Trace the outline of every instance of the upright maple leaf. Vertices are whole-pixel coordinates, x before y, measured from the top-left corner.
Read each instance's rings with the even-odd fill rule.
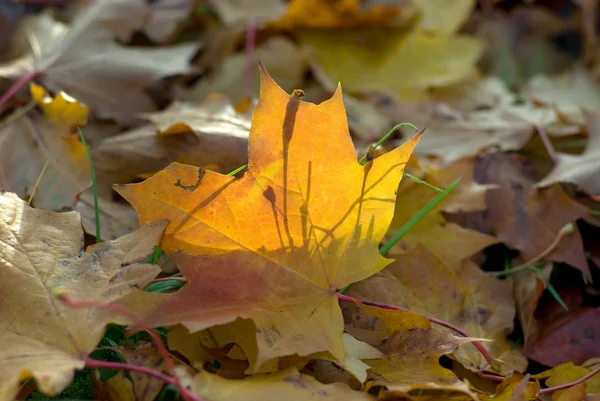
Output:
[[[91,246],[82,255],[83,238],[80,219],[76,212],[57,213],[31,208],[13,193],[0,192],[0,345],[0,401],[12,400],[18,390],[19,380],[34,377],[40,390],[49,395],[59,394],[72,380],[74,369],[83,369],[85,356],[94,349],[102,337],[105,325],[112,321],[126,323],[122,318],[104,310],[87,308],[73,309],[63,303],[52,294],[57,291],[67,291],[75,297],[82,297],[110,302],[120,300],[126,295],[133,303],[134,299],[129,297],[132,287],[147,285],[160,270],[157,266],[139,264],[152,250],[157,238],[165,227],[165,221],[153,223],[117,240]]]
[[[320,351],[329,351],[341,362],[345,356],[342,343],[343,321],[335,293],[338,288],[371,276],[390,262],[379,254],[378,245],[387,229],[393,214],[396,189],[407,161],[419,140],[418,134],[402,146],[363,166],[357,162],[355,150],[350,137],[340,87],[329,100],[317,105],[298,100],[301,91],[295,91],[291,97],[279,87],[263,68],[259,101],[255,110],[249,137],[249,167],[244,177],[238,179],[191,166],[174,163],[145,182],[116,188],[138,211],[141,223],[166,218],[170,221],[161,245],[178,264],[183,274],[191,282],[146,317],[153,325],[182,323],[193,331],[232,321],[237,317],[250,318],[256,322],[259,353],[256,365],[278,356],[293,354],[305,355]]]

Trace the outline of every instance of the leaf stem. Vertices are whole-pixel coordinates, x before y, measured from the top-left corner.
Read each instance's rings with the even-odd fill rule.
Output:
[[[462,177],[459,177],[454,181],[444,190],[440,193],[428,203],[416,214],[402,227],[380,248],[380,254],[385,256],[398,241],[402,238],[420,221],[447,196],[448,196],[453,189],[458,185]]]
[[[408,309],[392,305],[376,302],[368,301],[338,293],[335,293],[339,300],[350,302],[363,304],[369,306],[373,306],[385,309],[406,311],[414,313],[417,313]],[[500,370],[499,363],[479,341],[473,341],[472,344],[478,349],[490,366],[497,370]],[[419,314],[427,319],[432,323],[437,324],[450,329],[460,334],[465,337],[471,337],[467,332],[462,329],[447,322],[427,315]]]
[[[132,371],[141,373],[157,378],[162,381],[169,384],[175,384],[175,379],[172,377],[161,372],[144,366],[128,364],[120,362],[98,360],[89,358],[88,356],[85,356],[85,366],[89,368],[102,369],[111,369]]]
[[[410,123],[401,123],[396,125],[373,146],[373,150],[377,149],[380,146],[386,141],[399,129],[403,127],[410,127],[414,129],[415,131],[419,132],[419,131],[416,126]],[[367,159],[367,155],[364,155],[359,161],[360,165],[364,165]]]
[[[22,76],[10,87],[8,91],[4,93],[0,99],[0,106],[7,102],[17,91],[31,80],[36,77],[39,73],[38,71],[32,71]]]
[[[99,210],[99,204],[98,191],[96,177],[90,152],[86,141],[83,133],[80,127],[77,127],[80,139],[85,149],[90,169],[92,184],[94,200],[95,223],[96,237],[96,243],[102,242],[101,235],[100,215]]]
[[[569,388],[576,385],[584,382],[599,373],[600,373],[600,367],[597,367],[597,368],[581,378],[575,381],[569,383],[563,384],[556,386],[547,388],[540,390],[540,394],[545,394],[564,389]]]
[[[174,379],[174,383],[177,387],[186,401],[190,401],[197,398],[191,398],[187,397],[186,389],[181,383],[175,372],[175,368],[174,363],[169,352],[156,331],[142,319],[123,307],[114,303],[91,300],[82,300],[73,298],[63,292],[56,296],[69,306],[77,308],[96,308],[105,309],[116,313],[129,319],[149,334],[156,346],[163,359],[167,369]]]

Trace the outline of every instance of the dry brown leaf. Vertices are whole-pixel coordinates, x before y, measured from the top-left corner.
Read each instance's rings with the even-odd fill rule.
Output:
[[[16,46],[20,51],[20,56],[0,66],[0,76],[8,78],[16,78],[30,72],[38,71],[45,85],[54,90],[64,90],[91,107],[99,116],[113,118],[122,123],[133,123],[137,121],[137,113],[154,110],[156,106],[144,91],[153,82],[165,76],[191,72],[188,61],[197,48],[197,44],[187,44],[158,48],[146,48],[126,47],[116,44],[113,40],[113,36],[121,36],[104,28],[108,24],[110,28],[114,25],[123,26],[121,35],[128,35],[132,29],[126,24],[119,25],[123,19],[122,8],[114,8],[115,1],[96,1],[78,14],[70,27],[52,18],[46,13],[29,17],[23,20],[15,37],[26,38],[35,38],[38,48],[32,50],[25,46]],[[118,15],[116,22],[111,19],[105,20],[106,14],[110,17]]]
[[[525,159],[515,155],[497,153],[481,156],[474,166],[474,175],[480,184],[495,184],[499,188],[489,190],[486,194],[486,201],[488,208],[487,212],[461,216],[452,221],[461,221],[463,226],[470,227],[495,236],[501,240],[509,247],[520,251],[523,262],[532,260],[547,250],[564,226],[589,215],[587,208],[568,197],[557,183],[550,187],[536,190],[534,185],[536,173]],[[584,256],[582,238],[574,225],[573,232],[564,236],[558,245],[543,257],[549,260],[568,263],[577,268],[590,277],[589,267]]]
[[[91,176],[85,148],[73,131],[74,125],[83,125],[87,120],[88,108],[62,91],[53,100],[42,87],[31,85],[32,96],[43,111],[43,117],[39,112],[19,109],[5,120],[0,131],[0,188],[14,192],[23,198],[34,197],[33,203],[36,207],[53,210],[59,210],[75,205],[77,195],[84,191],[91,183]],[[35,184],[39,181],[36,193],[32,194]],[[42,175],[46,162],[47,166]]]
[[[371,301],[380,302],[407,308],[415,312],[434,317],[453,324],[475,337],[493,340],[482,344],[495,357],[505,361],[501,368],[504,373],[514,370],[523,371],[526,367],[526,360],[519,349],[515,349],[505,337],[512,331],[515,307],[509,282],[502,281],[488,276],[470,261],[466,261],[458,266],[450,266],[421,246],[404,255],[393,255],[397,260],[381,272],[370,278],[354,285],[348,290],[349,295]],[[455,352],[456,358],[466,367],[474,371],[479,371],[490,368],[478,350],[473,345],[466,345]]]
[[[445,204],[441,203],[416,224],[394,248],[392,252],[398,254],[409,252],[421,244],[449,266],[455,266],[463,260],[478,252],[484,248],[497,242],[496,238],[468,229],[463,228],[457,224],[445,220],[441,213]],[[389,229],[388,236],[400,229],[405,224],[432,199],[438,194],[434,190],[410,180],[403,180],[398,190],[395,214]],[[481,206],[481,201],[477,199],[484,194],[483,192],[471,198],[477,206]],[[439,187],[443,186],[434,179],[426,180]],[[463,206],[469,209],[478,209],[475,207]],[[444,181],[451,177],[443,176]],[[459,166],[457,172],[464,168]],[[465,191],[469,191],[466,186]]]
[[[105,310],[88,308],[74,309],[65,305],[53,295],[58,292],[68,291],[72,296],[89,299],[126,302],[133,286],[145,286],[161,270],[156,266],[140,264],[152,251],[158,237],[166,225],[165,221],[150,224],[133,233],[117,240],[91,246],[82,255],[83,239],[80,220],[76,212],[56,213],[31,208],[14,194],[3,191],[0,195],[0,290],[4,304],[0,311],[0,343],[11,345],[0,350],[0,399],[7,400],[15,396],[21,379],[34,377],[41,391],[49,395],[57,395],[72,381],[74,370],[84,368],[83,357],[94,349],[104,334],[104,327],[109,322],[129,323],[125,319]]]
[[[389,391],[395,392],[402,391],[407,393],[411,391],[430,389],[441,391],[462,392],[470,396],[475,400],[477,399],[467,384],[460,381],[451,370],[442,367],[439,363],[439,358],[443,355],[450,354],[457,350],[460,346],[472,342],[473,338],[458,337],[438,328],[422,329],[415,328],[407,331],[397,332],[384,341],[378,348],[382,352],[388,357],[384,359],[369,360],[365,361],[372,368],[369,372],[369,377],[373,382],[369,385],[385,385]]]

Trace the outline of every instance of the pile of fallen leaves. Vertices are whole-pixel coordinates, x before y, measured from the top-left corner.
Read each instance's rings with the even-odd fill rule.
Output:
[[[55,1],[0,4],[0,397],[0,401],[34,399],[167,400],[519,400],[588,401],[600,399],[600,54],[597,44],[597,1],[552,1],[398,0],[392,1],[326,0],[156,0]]]

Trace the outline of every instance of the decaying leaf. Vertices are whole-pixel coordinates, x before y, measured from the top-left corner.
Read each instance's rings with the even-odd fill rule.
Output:
[[[548,249],[564,226],[589,215],[587,208],[570,198],[558,184],[542,189],[534,189],[535,172],[526,160],[516,155],[509,155],[497,153],[480,157],[474,166],[474,176],[480,184],[496,184],[498,188],[489,190],[486,194],[487,211],[455,220],[463,222],[463,225],[498,237],[509,247],[520,251],[523,262],[532,260]],[[582,271],[586,276],[590,277],[589,268],[584,256],[582,239],[575,225],[573,225],[572,232],[564,236],[558,244],[542,257],[550,260],[568,263]]]
[[[145,318],[154,324],[172,324],[181,322],[192,331],[229,322],[238,317],[253,319],[256,324],[259,353],[257,366],[278,356],[294,354],[305,355],[320,351],[329,351],[339,362],[344,360],[342,340],[343,324],[335,290],[374,274],[389,262],[378,253],[378,245],[391,220],[396,189],[406,163],[419,139],[418,134],[402,146],[363,166],[359,164],[350,138],[340,90],[329,100],[319,105],[299,101],[297,90],[292,97],[284,92],[263,69],[260,100],[254,112],[249,142],[249,168],[241,180],[191,166],[174,164],[142,183],[115,187],[137,210],[142,223],[163,218],[172,221],[160,244],[178,264],[183,274],[190,282]]]
[[[83,239],[80,220],[76,212],[56,213],[31,208],[14,194],[3,191],[0,195],[0,291],[3,303],[0,309],[0,342],[7,345],[0,352],[0,400],[10,400],[15,396],[21,379],[33,377],[41,391],[49,395],[57,395],[72,381],[74,370],[83,368],[85,356],[92,351],[102,337],[107,322],[129,323],[125,319],[105,310],[88,308],[74,309],[67,306],[54,296],[56,292],[65,291],[78,298],[126,302],[133,286],[143,286],[149,283],[160,270],[157,266],[139,264],[152,250],[158,237],[166,225],[165,221],[148,224],[134,233],[113,241],[92,246],[82,255]]]
[[[428,389],[434,389],[440,391],[463,392],[476,400],[476,397],[467,384],[459,380],[452,372],[439,364],[439,359],[442,355],[449,354],[457,350],[459,346],[469,343],[474,339],[455,336],[438,328],[422,329],[414,329],[395,333],[377,348],[387,355],[386,359],[369,360],[365,361],[372,368],[369,372],[369,378],[375,382],[369,384],[385,385],[388,391],[397,392],[405,392]]]
[[[474,230],[466,229],[445,219],[442,214],[443,202],[430,212],[401,239],[394,249],[394,253],[399,254],[411,251],[420,244],[425,247],[448,266],[454,266],[486,247],[499,241],[495,238],[481,233]],[[395,212],[389,231],[389,235],[393,234],[406,224],[420,210],[432,199],[438,194],[434,191],[411,180],[404,180],[398,190]],[[432,177],[425,180],[439,187],[444,186]],[[477,198],[484,195],[483,191],[472,198],[481,205]],[[439,238],[445,238],[441,242]]]
[[[514,348],[505,337],[512,331],[515,308],[510,283],[489,277],[471,262],[466,261],[456,266],[449,265],[420,245],[411,252],[401,255],[395,255],[396,261],[374,276],[351,287],[348,293],[353,296],[368,300],[400,306],[422,314],[434,317],[451,323],[475,337],[494,341],[482,343],[495,357],[504,361],[502,372],[521,371],[526,368],[526,361],[519,350]],[[491,369],[479,351],[473,345],[465,345],[454,353],[457,359],[466,367],[474,371]]]
[[[54,19],[47,13],[29,17],[23,20],[15,37],[32,38],[36,41],[36,48],[32,49],[25,43],[15,46],[22,56],[0,66],[0,77],[15,78],[30,72],[37,72],[46,86],[56,91],[63,90],[90,106],[99,116],[113,118],[123,123],[134,123],[137,119],[137,113],[156,109],[154,104],[144,90],[153,82],[162,77],[191,71],[188,62],[197,48],[196,44],[186,44],[152,49],[121,46],[112,40],[116,36],[128,36],[133,28],[128,24],[122,24],[124,11],[121,7],[128,1],[94,1],[78,13],[71,27]],[[115,24],[115,15],[119,16]]]
[[[36,112],[19,109],[6,121],[0,131],[0,188],[14,192],[24,198],[34,197],[33,204],[43,209],[58,210],[75,205],[77,195],[84,191],[91,183],[90,171],[85,149],[73,127],[85,124],[87,120],[88,108],[62,91],[53,99],[42,87],[31,84],[31,96],[43,111],[43,116]],[[31,193],[39,179],[35,195]],[[46,162],[47,166],[42,175]]]

